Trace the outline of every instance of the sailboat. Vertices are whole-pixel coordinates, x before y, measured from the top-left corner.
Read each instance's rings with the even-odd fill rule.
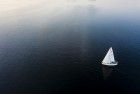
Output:
[[[110,66],[114,66],[118,65],[118,62],[115,60],[113,51],[112,47],[110,47],[107,53],[102,62],[103,65]]]

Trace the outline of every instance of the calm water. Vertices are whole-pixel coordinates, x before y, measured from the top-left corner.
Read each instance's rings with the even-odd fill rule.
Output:
[[[102,92],[112,94],[139,94],[140,82],[140,22],[140,0],[70,0],[38,0],[34,1],[30,0],[12,0],[12,2],[9,0],[1,0],[0,9],[0,93],[3,94],[79,94],[84,92],[86,94],[97,94]],[[100,64],[110,46],[112,46],[114,50],[115,56],[117,61],[119,61],[119,65],[112,68],[104,67]]]

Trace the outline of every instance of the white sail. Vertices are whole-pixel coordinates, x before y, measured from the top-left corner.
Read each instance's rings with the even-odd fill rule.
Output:
[[[111,46],[110,48],[102,62],[103,65],[111,65],[109,66],[113,65],[117,65],[117,62],[115,60],[113,50]]]

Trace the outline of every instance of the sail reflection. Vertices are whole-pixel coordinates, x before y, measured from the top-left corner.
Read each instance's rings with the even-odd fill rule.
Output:
[[[112,72],[114,68],[115,67],[102,66],[102,68],[103,78],[106,79],[111,76]]]

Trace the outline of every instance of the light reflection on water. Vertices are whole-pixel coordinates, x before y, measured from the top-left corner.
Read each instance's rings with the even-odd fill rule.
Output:
[[[102,66],[104,67],[102,67],[103,75],[104,79],[107,79],[111,74],[113,70],[113,67]]]

